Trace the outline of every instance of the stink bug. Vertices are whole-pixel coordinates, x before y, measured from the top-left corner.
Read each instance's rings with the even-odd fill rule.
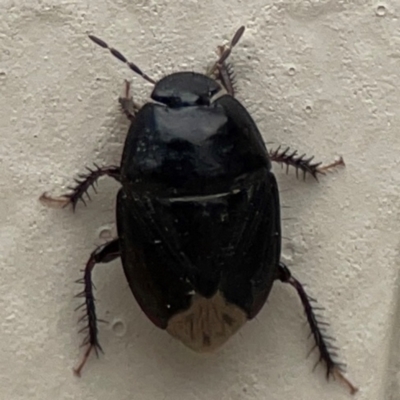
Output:
[[[44,194],[40,199],[47,204],[71,204],[74,210],[77,203],[100,176],[108,175],[120,182],[116,213],[118,237],[99,247],[90,255],[82,278],[88,334],[85,341],[87,348],[82,361],[75,371],[79,375],[91,351],[100,349],[93,292],[92,271],[96,263],[106,263],[120,257],[131,289],[142,310],[157,327],[165,330],[194,351],[205,352],[215,350],[223,344],[248,321],[256,316],[265,303],[274,282],[278,280],[292,285],[299,295],[328,378],[332,375],[345,382],[353,394],[357,389],[343,376],[342,365],[335,360],[332,348],[311,305],[312,300],[281,260],[281,226],[279,192],[275,177],[271,170],[271,160],[315,177],[343,163],[342,159],[324,167],[288,149],[268,151],[256,125],[248,112],[235,97],[232,68],[226,61],[245,30],[241,26],[227,46],[219,46],[219,58],[206,73],[177,72],[155,81],[119,52],[95,36],[88,36],[93,42],[109,51],[132,70],[154,86],[151,96],[152,101],[140,106],[131,99],[129,82],[124,97],[119,100],[123,111],[131,121],[120,166],[98,167],[79,177],[69,193],[57,199]]]

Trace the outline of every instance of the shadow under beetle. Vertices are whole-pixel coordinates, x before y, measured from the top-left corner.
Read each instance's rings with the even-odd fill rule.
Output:
[[[116,213],[118,237],[99,247],[92,253],[87,263],[82,280],[86,327],[88,333],[84,343],[88,348],[75,372],[79,375],[92,350],[100,351],[91,273],[96,263],[106,263],[120,257],[131,289],[142,310],[153,323],[179,340],[194,351],[205,352],[218,348],[249,320],[255,317],[264,305],[275,279],[293,285],[299,295],[319,353],[319,361],[325,362],[327,378],[333,376],[346,383],[353,394],[357,389],[343,376],[343,365],[335,360],[335,350],[311,305],[313,300],[281,261],[281,227],[279,193],[275,177],[271,170],[271,161],[275,161],[314,177],[343,163],[342,159],[324,167],[288,149],[268,151],[256,125],[246,109],[234,96],[234,79],[232,67],[226,61],[245,30],[241,26],[228,45],[218,47],[219,58],[205,74],[190,72],[177,72],[155,81],[117,51],[95,36],[88,35],[92,41],[109,51],[133,71],[154,85],[150,102],[141,107],[132,100],[128,81],[125,96],[119,99],[123,111],[131,121],[120,166],[99,167],[79,176],[70,193],[58,198],[42,195],[41,200],[48,205],[72,205],[74,210],[77,203],[100,176],[108,175],[120,182],[122,187],[118,192]]]

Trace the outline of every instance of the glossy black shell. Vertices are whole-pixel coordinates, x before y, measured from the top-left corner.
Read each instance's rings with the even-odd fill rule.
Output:
[[[132,292],[146,315],[160,328],[166,328],[169,319],[175,314],[188,308],[193,291],[207,298],[220,291],[226,300],[244,310],[249,319],[255,316],[264,304],[274,281],[281,251],[280,212],[278,189],[264,142],[252,118],[243,106],[230,95],[223,95],[214,101],[210,100],[220,89],[217,82],[203,75],[194,73],[175,73],[157,82],[151,98],[161,103],[148,103],[144,105],[131,125],[126,139],[121,165],[122,187],[117,198],[117,221],[123,267]]]

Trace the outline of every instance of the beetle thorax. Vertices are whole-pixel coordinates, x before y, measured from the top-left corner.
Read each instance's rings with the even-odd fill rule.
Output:
[[[168,333],[175,337],[188,347],[197,352],[211,352],[218,348],[222,345],[245,324],[248,318],[245,312],[234,304],[227,303],[222,294],[218,291],[213,297],[208,298],[195,294],[192,299],[192,303],[189,309],[175,315],[169,320],[167,328]]]
[[[201,105],[209,105],[213,96],[221,90],[221,87],[217,81],[203,74],[192,72],[178,72],[167,76],[157,82],[151,95],[152,99],[167,105],[170,107],[183,107]]]

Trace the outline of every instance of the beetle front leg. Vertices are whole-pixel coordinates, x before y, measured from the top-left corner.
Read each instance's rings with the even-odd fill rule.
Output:
[[[226,63],[227,58],[231,55],[232,49],[236,46],[244,32],[245,29],[242,25],[236,32],[228,45],[218,46],[218,50],[219,58],[205,73],[209,76],[214,76],[216,80],[220,80],[221,83],[226,90],[229,95],[234,96],[235,87],[234,80],[234,74],[231,65]]]
[[[135,103],[132,97],[130,92],[130,88],[131,86],[129,81],[125,80],[125,84],[124,95],[120,97],[119,98],[119,102],[122,109],[122,110],[130,121],[136,120],[135,119],[137,114],[141,107],[139,104]]]
[[[96,264],[101,263],[107,263],[114,260],[120,256],[119,239],[115,239],[97,248],[91,255],[84,270],[84,277],[76,282],[84,284],[84,290],[76,296],[79,297],[83,297],[85,300],[83,304],[76,309],[84,307],[85,311],[84,315],[80,318],[79,322],[84,321],[88,324],[79,332],[88,331],[87,335],[81,345],[87,347],[82,359],[77,368],[74,368],[74,373],[80,377],[81,371],[93,349],[98,357],[98,352],[102,350],[98,340],[98,331],[97,324],[98,320],[96,314],[95,305],[95,301],[93,293],[92,272]]]
[[[292,276],[286,264],[280,263],[278,273],[278,279],[285,283],[288,283],[295,288],[303,305],[310,328],[315,341],[315,347],[319,349],[320,356],[317,364],[322,361],[326,364],[326,378],[328,379],[332,376],[347,385],[351,394],[355,394],[359,390],[343,375],[344,364],[340,363],[335,360],[337,354],[336,352],[337,348],[331,344],[332,339],[325,335],[325,328],[320,326],[322,325],[326,326],[327,323],[322,322],[315,312],[317,308],[311,305],[311,303],[316,301],[306,293],[302,284]]]
[[[95,185],[99,178],[106,175],[120,181],[120,168],[116,166],[98,167],[95,163],[95,169],[88,168],[86,169],[90,172],[86,174],[80,174],[75,180],[76,185],[68,187],[70,192],[59,197],[51,197],[46,192],[42,194],[39,200],[46,206],[57,208],[62,208],[72,204],[73,210],[75,210],[78,201],[81,200],[86,206],[86,203],[83,197],[85,193],[90,201],[90,197],[87,191],[91,186],[96,192]]]
[[[218,65],[213,75],[214,75],[215,79],[219,81],[225,89],[227,93],[234,97],[236,88],[236,82],[235,75],[233,67],[231,63],[224,62]],[[218,46],[218,53],[220,57],[223,54],[225,46]]]
[[[219,80],[224,87],[228,94],[229,94],[234,97],[235,96],[236,84],[235,76],[233,68],[231,64],[229,63],[225,63],[225,62],[220,66],[218,68],[218,72],[216,75],[216,79]]]
[[[305,154],[299,156],[296,150],[292,150],[288,147],[281,151],[281,145],[277,149],[269,151],[270,160],[279,163],[282,165],[286,165],[286,171],[287,173],[290,166],[294,167],[296,171],[296,175],[298,178],[298,172],[301,171],[303,172],[303,179],[305,179],[306,175],[309,174],[315,178],[318,182],[318,174],[325,175],[325,172],[334,169],[339,166],[346,166],[342,157],[337,160],[329,164],[324,166],[321,162],[313,163],[314,156],[306,158]]]

